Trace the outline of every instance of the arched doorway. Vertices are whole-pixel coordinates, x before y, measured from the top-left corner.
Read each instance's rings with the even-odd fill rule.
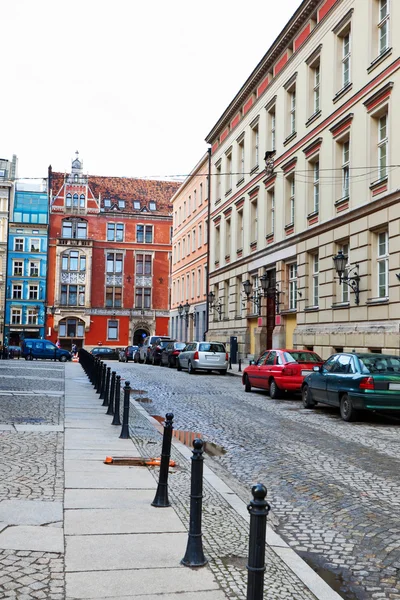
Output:
[[[150,334],[149,330],[142,327],[140,327],[134,331],[133,341],[133,345],[140,345],[143,341],[146,336],[150,335]]]
[[[85,322],[77,318],[65,318],[59,322],[58,327],[58,337],[60,341],[62,348],[70,350],[72,349],[72,345],[75,343],[78,348],[82,347],[84,342],[85,330]]]

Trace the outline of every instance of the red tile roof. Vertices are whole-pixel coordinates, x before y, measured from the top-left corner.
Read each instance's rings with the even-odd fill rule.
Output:
[[[101,195],[101,207],[104,207],[104,199],[110,198],[112,207],[114,203],[118,205],[118,200],[125,200],[125,208],[120,212],[138,212],[138,209],[133,209],[133,200],[139,200],[141,204],[141,209],[145,206],[149,211],[149,203],[153,200],[156,204],[156,211],[150,211],[153,213],[159,213],[170,214],[172,209],[171,199],[182,183],[176,182],[117,177],[92,176],[88,175],[88,185],[96,199]],[[53,195],[58,194],[64,182],[65,174],[57,172],[52,172],[52,186]]]

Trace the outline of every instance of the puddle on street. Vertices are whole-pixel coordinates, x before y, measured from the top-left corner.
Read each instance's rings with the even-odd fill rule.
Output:
[[[173,429],[173,436],[185,445],[193,449],[193,441],[197,438],[203,438],[202,434],[198,432],[194,432],[186,430]],[[204,452],[210,456],[221,456],[226,454],[226,450],[221,446],[210,441],[204,440]],[[159,423],[164,424],[165,420],[165,417],[157,415],[152,415]]]
[[[348,585],[344,579],[342,573],[328,569],[317,564],[316,559],[313,555],[308,553],[298,552],[302,559],[344,600],[360,600],[361,596],[356,596],[348,587]]]

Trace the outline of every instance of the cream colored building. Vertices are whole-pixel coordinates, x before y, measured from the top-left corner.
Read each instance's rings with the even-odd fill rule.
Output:
[[[202,340],[208,324],[207,315],[207,231],[208,209],[208,176],[209,164],[208,155],[206,153],[192,171],[172,198],[173,214],[172,258],[171,273],[171,303],[169,333],[172,338],[181,341]]]
[[[5,297],[6,287],[7,244],[8,230],[9,208],[13,199],[14,189],[14,181],[16,177],[17,163],[17,158],[14,154],[12,161],[5,159],[0,159],[0,345],[3,344],[4,336]]]
[[[222,304],[223,312],[211,318],[209,335],[226,342],[231,335],[238,335],[241,354],[257,354],[267,346],[312,348],[326,358],[336,350],[372,350],[400,353],[400,137],[396,134],[400,125],[400,115],[396,109],[400,104],[400,2],[393,0],[304,0],[205,139],[212,145],[212,181],[210,227],[210,287]],[[359,274],[359,305],[353,289],[345,283],[340,284],[332,259],[341,249],[348,258],[344,277]],[[248,296],[244,292],[243,284],[247,281],[252,284]],[[273,158],[273,170],[264,161],[266,151],[268,160]],[[261,288],[262,276],[267,287],[266,298]]]

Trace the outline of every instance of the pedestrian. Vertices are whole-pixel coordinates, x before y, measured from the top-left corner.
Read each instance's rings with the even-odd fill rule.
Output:
[[[74,357],[77,355],[77,346],[74,342],[74,344],[72,344],[72,353]]]
[[[56,346],[57,348],[61,348],[61,344],[59,339],[57,339]]]

